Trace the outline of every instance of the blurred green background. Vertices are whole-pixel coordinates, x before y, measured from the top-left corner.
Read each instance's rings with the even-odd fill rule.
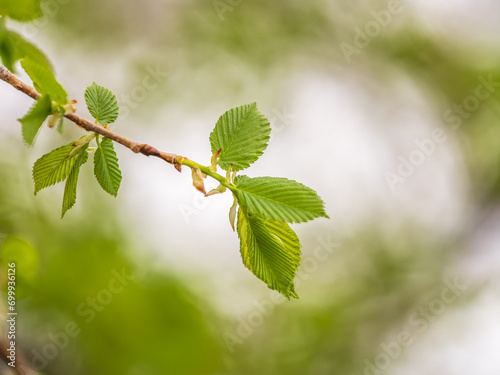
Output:
[[[209,134],[219,116],[229,108],[255,101],[274,127],[267,152],[247,173],[252,176],[269,175],[293,178],[319,191],[331,220],[322,219],[294,227],[302,241],[303,259],[296,282],[300,300],[281,300],[242,266],[236,234],[232,232],[226,216],[233,199],[228,195],[204,198],[192,187],[189,173],[178,173],[168,165],[116,147],[124,177],[118,198],[108,197],[93,180],[91,167],[82,168],[76,206],[61,220],[62,185],[32,195],[31,165],[42,153],[80,137],[82,131],[68,122],[62,136],[44,128],[33,149],[23,145],[18,121],[31,105],[31,100],[5,84],[0,84],[0,260],[2,264],[1,338],[7,337],[5,262],[16,259],[18,272],[18,346],[27,362],[44,374],[371,374],[498,374],[500,337],[498,276],[500,241],[500,5],[493,1],[422,2],[376,1],[330,2],[326,1],[148,0],[133,3],[114,0],[45,0],[44,17],[31,24],[8,23],[48,54],[64,87],[78,102],[78,114],[89,116],[82,104],[85,87],[94,81],[113,90],[120,102],[121,114],[114,131],[207,164],[210,157]],[[2,363],[0,374],[12,374]]]

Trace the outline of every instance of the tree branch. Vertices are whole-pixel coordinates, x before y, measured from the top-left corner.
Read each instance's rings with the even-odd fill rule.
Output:
[[[136,153],[141,153],[147,156],[154,156],[159,158],[174,166],[180,173],[182,166],[178,163],[176,154],[168,153],[160,151],[148,144],[136,142],[111,131],[107,128],[103,127],[73,113],[66,113],[65,117],[87,131],[96,133],[111,139],[116,142],[121,144]],[[0,79],[4,81],[23,93],[36,100],[42,95],[37,92],[35,88],[26,84],[9,71],[6,67],[0,65]]]

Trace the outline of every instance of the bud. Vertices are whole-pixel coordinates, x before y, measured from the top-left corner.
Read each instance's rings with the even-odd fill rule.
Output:
[[[65,114],[75,113],[77,108],[73,105],[73,101],[69,101],[68,104],[67,104],[62,107]],[[75,103],[77,102],[75,101],[74,101]]]
[[[213,154],[211,160],[211,165],[209,169],[214,172],[217,170],[217,166],[218,158],[219,155],[222,150],[222,148],[221,148]]]
[[[52,129],[61,118],[61,114],[58,112],[57,112],[53,114],[49,117],[48,123],[48,127]]]
[[[229,213],[229,217],[230,223],[232,227],[233,231],[235,231],[235,221],[236,217],[237,201],[236,197],[234,197],[234,201],[233,204],[230,209]]]
[[[213,189],[206,194],[205,195],[205,196],[209,196],[217,194],[224,193],[226,191],[226,187],[221,184],[215,189]]]
[[[70,159],[72,157],[80,152],[81,148],[85,147],[87,145],[96,137],[96,133],[92,133],[81,137],[80,139],[72,143],[73,147],[73,148],[70,153],[66,156],[66,160]]]
[[[197,167],[193,167],[192,170],[193,186],[199,191],[206,195],[207,194],[204,186],[203,177],[201,170]]]
[[[231,173],[233,165],[232,163],[226,173],[226,180],[229,182],[233,182],[233,180],[231,180]]]

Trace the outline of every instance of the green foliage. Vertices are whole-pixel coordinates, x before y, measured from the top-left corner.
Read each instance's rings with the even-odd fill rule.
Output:
[[[53,185],[66,179],[79,159],[74,157],[79,153],[71,155],[71,153],[75,147],[73,142],[70,144],[60,147],[44,155],[34,163],[33,170],[33,178],[35,185],[35,195],[42,189]],[[83,151],[89,146],[87,145],[79,149],[80,153]]]
[[[96,121],[97,123],[104,124],[110,124],[116,121],[119,111],[119,107],[115,95],[108,89],[98,85],[95,83],[91,83],[93,84],[87,87],[84,97],[89,111]]]
[[[43,15],[40,9],[40,0],[0,0],[0,16],[7,16],[15,20],[25,22],[30,21]]]
[[[52,71],[45,66],[29,58],[24,58],[21,62],[22,67],[31,78],[36,89],[42,94],[47,94],[51,100],[55,102],[59,105],[64,105],[68,103],[67,94],[63,87],[59,83],[56,79]]]
[[[257,214],[263,218],[277,220],[284,222],[296,223],[305,222],[320,217],[328,217],[324,209],[324,203],[315,191],[295,181],[284,178],[266,177],[250,178],[246,176],[238,176],[235,180],[235,184],[238,189],[236,194],[241,205],[248,208],[249,212]]]
[[[73,166],[66,180],[63,198],[62,209],[62,218],[68,210],[73,207],[76,202],[76,191],[80,167],[86,162],[88,158],[88,153],[84,150],[88,147],[84,147],[82,151],[74,157],[75,161]]]
[[[298,298],[295,292],[293,280],[300,261],[300,243],[297,236],[287,223],[300,223],[320,217],[328,217],[325,211],[323,202],[315,191],[297,182],[283,178],[266,177],[250,178],[246,176],[233,177],[237,171],[247,168],[261,156],[266,148],[271,130],[269,122],[258,110],[256,104],[252,103],[229,110],[220,117],[210,135],[211,149],[213,154],[210,167],[206,168],[195,163],[186,163],[192,168],[197,168],[220,181],[224,187],[229,188],[233,193],[235,200],[229,212],[229,219],[234,231],[234,222],[237,215],[237,229],[240,240],[240,250],[244,265],[256,276],[267,284],[269,288],[279,291],[288,298],[292,296]],[[228,172],[224,181],[219,175],[215,174],[217,164]],[[236,216],[237,205],[240,207]]]
[[[28,58],[36,62],[51,71],[53,71],[53,67],[43,52],[42,52],[33,44],[28,41],[18,34],[5,28],[5,19],[0,19],[0,57],[4,65],[11,71],[15,71],[15,63],[24,58]]]
[[[91,133],[70,144],[58,148],[38,159],[33,166],[33,177],[35,185],[35,194],[42,189],[62,181],[66,179],[62,208],[62,217],[76,203],[76,190],[80,168],[88,159],[87,150],[91,141],[95,138],[95,134]],[[24,118],[20,120],[23,125],[23,133],[27,142],[32,143],[39,128],[47,116],[51,114],[51,105],[49,97],[67,102],[66,92],[57,82],[51,72],[28,59],[24,59],[21,64],[33,80],[38,90],[45,93],[32,110]],[[97,138],[97,148],[94,160],[94,174],[101,187],[112,196],[116,196],[121,182],[122,177],[112,140],[105,137],[100,143]],[[118,108],[116,97],[108,90],[95,84],[88,87],[85,93],[85,98],[90,111],[95,117],[97,122],[107,124],[116,120],[118,113]],[[63,118],[64,112],[63,107],[59,106],[57,116],[52,119],[54,123]],[[61,128],[60,121],[57,130]]]
[[[299,265],[301,253],[300,250],[301,246],[298,238],[286,223],[273,220],[266,220],[246,212],[241,206],[238,212],[238,219],[237,228],[241,243],[240,250],[244,265],[257,277],[266,283],[270,288],[278,291],[288,298],[292,297],[298,298],[294,288],[294,277]]]
[[[39,130],[41,126],[45,120],[52,112],[51,107],[51,103],[50,99],[48,95],[42,95],[35,103],[31,109],[23,118],[19,120],[22,125],[22,131],[23,137],[27,144],[32,145]]]
[[[247,168],[261,156],[266,148],[271,130],[269,122],[258,110],[256,103],[252,103],[231,109],[223,114],[218,120],[214,129],[210,135],[211,149],[213,154],[221,149],[219,156],[218,163],[222,169],[227,170],[232,166],[233,172]]]
[[[300,243],[297,236],[287,223],[300,223],[320,217],[327,217],[323,202],[315,191],[297,182],[283,178],[264,177],[252,178],[241,176],[234,178],[235,170],[246,168],[263,153],[269,139],[270,125],[263,115],[259,113],[255,104],[238,107],[226,112],[218,121],[210,139],[214,153],[209,168],[184,158],[178,160],[198,173],[193,173],[198,190],[205,192],[203,180],[205,174],[217,179],[222,185],[210,193],[223,193],[228,187],[233,193],[235,200],[230,210],[229,219],[234,231],[234,223],[237,215],[237,229],[240,240],[240,250],[244,265],[270,288],[278,291],[288,298],[297,297],[293,280],[300,262]],[[35,193],[44,188],[66,179],[62,211],[62,216],[76,203],[76,189],[80,167],[87,161],[88,156],[86,151],[91,141],[96,138],[97,145],[94,161],[94,174],[100,186],[109,194],[116,197],[119,189],[122,177],[112,139],[106,138],[100,139],[92,133],[77,141],[48,153],[34,163],[33,174],[35,185]],[[108,90],[93,83],[84,93],[89,110],[96,120],[104,125],[117,120],[118,108],[115,96]],[[28,122],[32,117],[43,122],[32,110],[24,119],[25,123],[32,126],[29,140],[33,139],[38,127]],[[216,173],[216,164],[227,170],[226,179]],[[48,113],[46,102],[44,114]],[[28,65],[27,70],[31,71],[32,66]]]
[[[294,288],[294,278],[300,262],[300,243],[297,236],[287,223],[300,223],[320,217],[327,217],[323,202],[315,191],[297,182],[284,178],[235,176],[237,171],[247,168],[261,156],[267,147],[271,131],[270,123],[258,110],[255,102],[228,110],[218,120],[210,136],[212,155],[209,168],[183,157],[176,158],[176,166],[184,164],[191,168],[194,186],[207,196],[231,190],[235,199],[229,213],[229,220],[234,231],[237,218],[237,230],[240,241],[240,250],[244,265],[270,288],[278,291],[288,298],[293,297],[298,298]],[[78,179],[81,166],[88,160],[88,151],[94,151],[94,174],[100,186],[109,194],[116,197],[121,183],[122,177],[112,139],[107,138],[99,139],[100,135],[92,132],[76,141],[58,148],[44,155],[34,163],[33,172],[35,195],[42,189],[66,180],[62,205],[62,216],[75,205]],[[21,65],[33,81],[35,87],[42,95],[27,115],[21,119],[24,140],[32,145],[43,122],[50,114],[49,126],[53,127],[59,122],[58,131],[65,113],[74,109],[68,102],[67,93],[57,81],[50,65],[42,53],[35,47],[4,28],[4,21],[0,19],[0,54],[4,62],[12,67],[17,60],[21,59]],[[117,99],[112,92],[94,82],[86,88],[84,96],[88,109],[96,123],[106,127],[117,120],[119,112]],[[204,180],[208,175],[220,182],[219,187],[206,193]],[[218,165],[227,172],[225,178],[216,173]],[[89,148],[89,144],[95,139],[97,147]]]
[[[94,137],[84,136],[80,140],[58,148],[43,156],[34,163],[33,170],[33,178],[35,185],[35,195],[42,189],[62,181],[66,180],[63,198],[62,209],[62,218],[68,210],[73,207],[76,201],[76,191],[80,167],[88,160],[88,153],[87,151],[90,140]]]
[[[98,147],[94,156],[94,174],[102,189],[111,195],[116,197],[119,189],[122,178],[121,172],[119,168],[118,159],[114,149],[112,139],[105,138],[100,142],[98,142]]]

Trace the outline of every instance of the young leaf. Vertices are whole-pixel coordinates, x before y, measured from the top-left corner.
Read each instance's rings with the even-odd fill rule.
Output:
[[[9,17],[18,21],[27,22],[25,21],[30,21],[43,15],[40,9],[40,0],[0,0],[0,15]]]
[[[14,64],[19,60],[24,58],[28,58],[36,62],[51,71],[53,71],[53,67],[43,52],[42,52],[33,44],[29,42],[20,35],[12,31],[6,29],[4,24],[6,19],[0,19],[0,56],[4,64],[10,71],[14,72],[15,68]]]
[[[3,63],[9,71],[14,71],[14,65],[17,60],[17,51],[15,46],[12,42],[11,38],[9,36],[9,31],[5,27],[5,18],[0,18],[0,57]]]
[[[88,144],[80,148],[79,152],[70,157],[68,156],[74,148],[73,143],[60,147],[44,155],[34,163],[33,170],[33,178],[35,185],[35,195],[42,189],[50,186],[62,181],[67,178],[71,171],[77,160],[76,156],[85,151],[88,146]]]
[[[250,213],[256,214],[264,218],[293,223],[305,222],[318,217],[328,217],[324,209],[324,203],[315,191],[295,181],[284,178],[266,177],[250,178],[244,175],[235,177],[235,184],[238,189],[236,192],[240,204],[247,208]]]
[[[269,122],[258,110],[256,103],[252,103],[231,109],[222,115],[217,122],[215,127],[210,135],[211,149],[212,153],[216,153],[218,150],[222,149],[219,155],[218,163],[222,169],[228,170],[233,163],[233,170],[236,171],[247,168],[261,156],[266,148],[271,130]]]
[[[105,138],[100,142],[98,144],[98,148],[94,156],[94,174],[99,184],[103,189],[105,191],[111,195],[116,197],[122,178],[121,172],[119,168],[118,159],[115,152],[112,139]]]
[[[62,135],[63,134],[64,116],[62,113],[61,116],[58,122],[56,129],[58,133]]]
[[[47,68],[46,66],[34,61],[29,58],[22,58],[21,64],[23,68],[32,80],[35,87],[40,93],[49,95],[50,99],[60,105],[64,105],[68,103],[67,94],[63,87],[57,81],[52,71]]]
[[[22,118],[18,120],[22,125],[22,133],[25,141],[30,145],[32,145],[37,134],[41,126],[47,117],[52,114],[51,106],[51,102],[49,96],[43,95],[37,100],[29,112]]]
[[[48,122],[48,126],[49,128],[53,128],[55,127],[58,133],[61,134],[63,133],[63,129],[64,117],[65,112],[63,107],[59,107],[59,110],[51,115],[49,118]]]
[[[74,164],[66,180],[63,198],[62,208],[62,212],[61,219],[69,209],[73,207],[76,201],[76,191],[80,167],[87,161],[88,157],[88,152],[81,152],[74,158],[75,160]]]
[[[229,221],[234,232],[235,230],[235,222],[237,211],[238,201],[236,197],[234,197],[233,205],[231,207],[229,213]]]
[[[13,45],[15,46],[18,59],[26,58],[36,62],[41,65],[49,71],[54,72],[53,67],[46,55],[35,45],[24,38],[16,32],[8,31],[8,37]]]
[[[98,123],[103,124],[110,124],[116,121],[119,112],[119,108],[116,97],[110,90],[98,85],[95,82],[88,86],[84,95],[88,110]]]
[[[241,207],[238,211],[237,231],[240,238],[240,250],[244,265],[257,277],[268,285],[268,287],[281,293],[288,298],[292,296],[297,299],[298,297],[294,289],[294,278],[300,262],[300,258],[301,254],[300,250],[301,246],[298,238],[286,223],[270,220],[262,219],[257,216],[248,213]]]

